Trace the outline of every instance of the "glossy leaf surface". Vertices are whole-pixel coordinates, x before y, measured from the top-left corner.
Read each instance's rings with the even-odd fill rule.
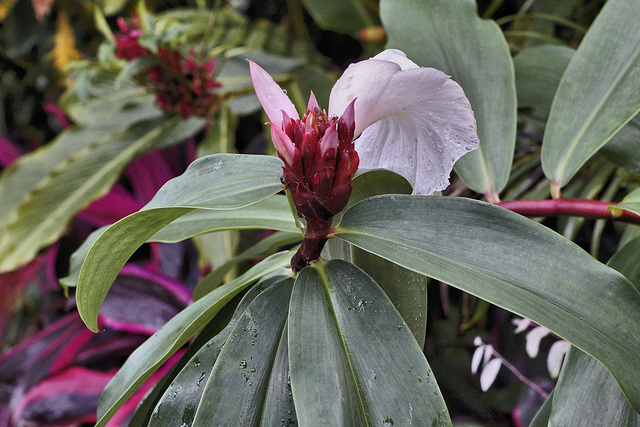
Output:
[[[286,363],[286,352],[278,351],[282,343],[286,349],[286,340],[281,339],[286,333],[286,322],[290,297],[294,280],[283,275],[273,279],[273,283],[256,297],[238,319],[211,372],[196,413],[193,426],[209,426],[213,422],[217,425],[269,426],[278,424],[288,414],[276,414],[276,419],[265,419],[263,411],[271,406],[287,406],[287,400],[292,404],[287,385],[288,362]],[[273,368],[277,365],[285,370]]]
[[[598,359],[612,371],[632,405],[640,408],[640,384],[628,375],[629,371],[640,371],[640,339],[635,331],[640,319],[640,292],[621,274],[597,261],[573,243],[541,225],[497,206],[467,199],[435,197],[381,196],[360,202],[344,213],[342,221],[336,228],[335,236],[405,267],[445,282],[542,325]]]
[[[76,297],[79,313],[89,328],[95,332],[99,331],[96,321],[102,303],[117,274],[135,250],[160,229],[179,217],[197,208],[226,210],[243,207],[264,199],[280,190],[280,160],[274,157],[262,156],[246,156],[221,154],[202,158],[192,163],[184,174],[170,181],[161,188],[153,199],[141,210],[119,221],[104,231],[91,247],[85,259],[79,276]]]
[[[301,425],[435,425],[450,425],[449,415],[430,368],[411,332],[389,299],[376,283],[356,266],[340,260],[335,260],[303,269],[296,280],[290,305],[289,324],[289,355],[292,389],[298,420]]]
[[[98,411],[98,425],[105,425],[117,410],[154,371],[187,341],[196,332],[206,324],[237,294],[259,278],[288,264],[292,254],[285,252],[273,256],[258,264],[241,276],[211,292],[182,311],[163,326],[160,330],[134,351],[107,386],[101,396]]]
[[[463,87],[475,114],[480,142],[479,148],[467,154],[456,163],[455,170],[470,188],[481,193],[500,192],[506,184],[509,175],[515,143],[516,119],[516,99],[513,64],[508,47],[501,30],[494,22],[480,19],[477,15],[475,0],[454,1],[444,0],[382,0],[380,14],[388,36],[387,47],[402,49],[411,60],[422,66],[434,67],[448,74]]]
[[[542,164],[545,175],[558,186],[564,186],[587,161],[626,123],[640,111],[640,87],[637,76],[640,72],[640,34],[637,30],[637,24],[640,20],[640,9],[634,1],[612,0],[605,5],[583,39],[562,78],[552,105],[544,137],[542,153]]]

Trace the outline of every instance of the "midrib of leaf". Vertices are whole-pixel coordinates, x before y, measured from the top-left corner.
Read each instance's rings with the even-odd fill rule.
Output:
[[[130,145],[128,149],[122,151],[102,167],[99,173],[94,174],[73,192],[53,211],[48,213],[42,221],[32,228],[28,236],[20,240],[16,246],[12,247],[11,255],[5,258],[4,262],[24,258],[25,246],[29,249],[29,242],[37,235],[46,235],[50,226],[61,219],[76,202],[109,173],[119,167],[124,167],[123,160],[133,157],[167,129],[173,127],[180,118],[174,117],[146,134],[136,142]],[[6,245],[6,241],[12,241],[12,234],[9,229],[11,225],[20,219],[20,205],[14,212],[13,218],[6,222],[7,231],[3,236],[1,247]],[[58,169],[55,169],[39,183],[30,193],[26,195],[21,204],[22,207],[30,198],[32,194],[40,190],[55,173]],[[50,243],[57,237],[53,236],[43,241],[44,246]],[[82,152],[94,149],[98,143],[87,146]],[[75,160],[64,164],[68,168]],[[104,142],[103,138],[100,143]]]
[[[544,301],[559,309],[563,313],[585,325],[600,336],[602,340],[610,342],[618,349],[625,353],[633,360],[637,360],[636,365],[640,365],[640,356],[631,352],[618,342],[596,327],[591,325],[571,312],[566,310],[561,306],[554,302],[545,298]],[[534,296],[539,299],[543,299],[530,290],[513,284],[497,276],[484,271],[480,271],[472,270],[473,273],[478,273],[503,283],[508,287],[514,288]],[[399,242],[392,239],[356,231],[342,227],[337,227],[335,235],[340,238],[339,233],[347,233],[370,237],[392,243],[397,246]],[[344,239],[342,239],[368,252],[370,252],[415,272],[421,274],[426,274],[402,262],[398,262],[388,258],[383,254]],[[445,257],[432,252],[422,251],[440,260],[455,264],[461,270],[469,271],[470,269],[467,265]],[[465,289],[465,291],[479,298],[484,299],[496,305],[501,306],[501,305],[486,299],[486,297],[475,293]],[[586,353],[592,355],[588,351],[573,343],[571,344],[579,348]],[[522,316],[522,313],[516,312],[509,308],[503,307],[504,308],[514,313]],[[430,275],[427,276],[446,282],[446,280]]]
[[[640,49],[636,48],[634,54],[621,70],[615,75],[614,84],[610,85],[604,96],[599,101],[596,108],[592,110],[587,119],[584,121],[582,126],[571,141],[569,148],[558,170],[561,176],[555,176],[554,179],[564,179],[564,172],[571,156],[575,151],[579,143],[592,125],[594,119],[605,106],[606,102],[617,88],[618,84],[623,78],[626,75],[629,68],[636,63],[640,54]],[[640,111],[639,107],[632,116],[630,116],[629,120],[635,116]],[[586,160],[581,163],[580,166],[586,162]],[[609,136],[613,136],[615,132]],[[600,145],[604,145],[605,141]],[[623,123],[620,127],[624,125]]]
[[[329,284],[326,272],[326,263],[316,270],[320,277],[323,291],[325,295],[330,312],[330,315],[335,327],[336,333],[340,341],[341,347],[345,356],[348,365],[351,378],[357,396],[359,409],[366,426],[373,426],[372,422],[369,418],[369,414],[366,409],[366,405],[364,397],[361,392],[356,372],[354,370],[354,365],[351,359],[347,345],[341,332],[340,327],[329,289]]]

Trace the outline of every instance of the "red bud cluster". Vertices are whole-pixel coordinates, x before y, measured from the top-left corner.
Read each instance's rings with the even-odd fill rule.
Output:
[[[352,179],[358,167],[359,159],[353,144],[355,126],[354,119],[354,106],[352,102],[340,118],[329,118],[318,106],[312,93],[307,112],[301,121],[288,117],[285,112],[281,131],[272,125],[272,135],[279,155],[285,164],[283,171],[283,182],[289,190],[298,214],[307,221],[307,231],[301,248],[292,260],[292,269],[299,271],[310,262],[318,258],[331,230],[332,218],[347,205],[352,189]]]
[[[129,25],[121,18],[117,19],[121,33],[114,36],[116,42],[115,53],[116,57],[132,61],[139,58],[147,58],[154,59],[151,63],[137,79],[156,95],[156,103],[166,112],[179,114],[185,119],[191,116],[207,116],[217,103],[217,97],[212,91],[221,86],[214,78],[213,74],[216,64],[215,58],[207,58],[203,55],[198,55],[193,48],[189,49],[187,57],[180,51],[169,47],[159,47],[157,54],[140,44],[139,38],[143,35],[135,16]]]

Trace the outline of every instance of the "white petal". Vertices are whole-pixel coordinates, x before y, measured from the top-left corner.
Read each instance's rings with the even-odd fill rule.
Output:
[[[415,68],[419,68],[419,66],[412,61],[408,59],[406,55],[403,51],[396,49],[387,49],[373,57],[373,59],[377,59],[394,62],[400,66],[402,70],[405,70]]]
[[[559,374],[565,354],[566,354],[570,347],[570,345],[567,341],[559,340],[554,343],[551,347],[548,354],[547,361],[547,365],[551,378],[557,378]]]
[[[494,350],[493,346],[489,344],[485,346],[483,362],[483,365],[486,365],[489,360],[493,355]]]
[[[461,87],[452,80],[446,79],[435,93],[431,93],[420,102],[407,106],[405,102],[399,101],[398,105],[404,104],[407,108],[384,118],[369,126],[355,142],[355,148],[360,156],[360,169],[389,169],[405,177],[414,187],[413,194],[429,195],[448,186],[450,174],[454,163],[463,155],[477,147],[478,141],[474,115]],[[401,73],[414,73],[411,78],[422,76],[419,71],[430,69],[407,70]],[[398,91],[407,94],[409,87]],[[419,95],[413,95],[412,99],[417,99]],[[356,101],[356,115],[358,106]]]
[[[478,368],[480,365],[484,351],[484,345],[480,345],[482,346],[477,347],[472,357],[471,368],[471,373],[474,374],[477,372]]]
[[[526,337],[526,351],[530,358],[534,358],[538,355],[540,340],[547,335],[551,332],[545,328],[541,327],[536,327],[529,332]]]
[[[328,112],[330,116],[336,115],[340,116],[352,101],[356,98],[355,111],[355,134],[356,138],[368,125],[374,122],[370,118],[387,86],[395,74],[400,71],[400,66],[392,62],[373,59],[369,59],[350,65],[333,87],[330,96]]]
[[[514,318],[513,320],[512,318],[512,323],[517,326],[514,332],[516,334],[517,334],[527,329],[532,322],[530,320],[522,318]]]
[[[300,119],[295,107],[288,97],[280,87],[267,72],[255,63],[249,60],[250,68],[250,73],[255,92],[271,123],[278,127],[282,127],[283,116],[282,111],[285,111],[292,119]]]
[[[493,359],[484,367],[482,373],[480,377],[480,383],[482,391],[487,391],[494,382],[501,367],[502,363],[500,359]]]

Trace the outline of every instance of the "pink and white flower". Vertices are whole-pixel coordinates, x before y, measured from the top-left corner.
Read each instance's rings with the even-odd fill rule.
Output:
[[[328,113],[320,109],[312,93],[306,113],[301,120],[293,103],[266,71],[250,61],[251,76],[256,94],[270,121],[272,138],[279,157],[285,162],[283,181],[291,193],[299,215],[305,218],[317,243],[312,256],[318,256],[328,234],[332,217],[346,206],[351,191],[352,179],[359,165],[363,169],[388,169],[405,177],[414,186],[413,194],[428,195],[447,187],[452,166],[461,156],[477,147],[478,140],[474,115],[461,87],[442,72],[432,68],[423,68],[410,61],[402,51],[389,49],[370,59],[350,65],[333,87],[330,95]],[[307,258],[306,263],[316,258]]]

